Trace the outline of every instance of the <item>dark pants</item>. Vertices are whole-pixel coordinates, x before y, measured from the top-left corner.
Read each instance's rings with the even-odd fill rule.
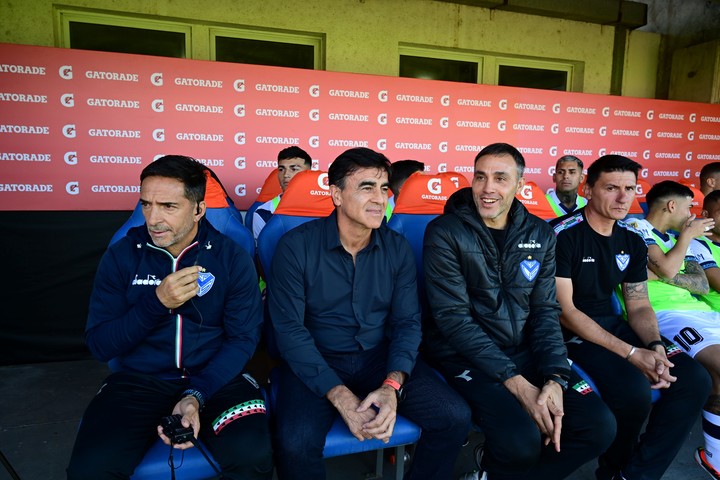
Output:
[[[422,430],[406,479],[433,479],[442,480],[451,478],[456,458],[469,431],[470,425],[470,412],[466,403],[422,361],[418,360],[414,369],[403,387],[407,397],[398,404],[398,413],[420,426]],[[316,480],[325,478],[325,467],[322,455],[326,435],[338,413],[332,404],[324,397],[318,397],[285,365],[280,371],[276,409],[272,412],[275,424],[274,437],[278,475],[280,479],[311,479]],[[366,352],[324,356],[329,366],[335,370],[346,386],[362,399],[370,392],[380,387],[386,376],[387,348],[377,348]]]
[[[609,446],[615,436],[615,421],[611,412],[594,392],[580,389],[581,379],[575,372],[571,373],[568,390],[563,397],[564,414],[562,418],[561,451],[556,453],[553,444],[544,447],[542,435],[533,419],[529,416],[515,396],[500,382],[467,365],[444,363],[441,368],[448,381],[466,400],[472,409],[474,422],[480,426],[486,437],[482,465],[491,480],[502,480],[530,478],[534,480],[559,480],[565,478],[585,463],[595,458]],[[520,364],[522,375],[535,386],[542,388],[544,379],[536,370],[536,366],[527,360]]]
[[[598,480],[610,479],[614,473],[621,471],[627,480],[659,480],[680,449],[710,392],[711,382],[704,368],[684,353],[673,354],[669,359],[675,366],[670,373],[678,378],[668,389],[662,389],[660,399],[652,406],[650,383],[640,371],[626,360],[606,349],[592,343],[574,339],[567,344],[569,357],[583,368],[596,384],[602,398],[614,413],[618,429],[615,441],[599,460],[599,467],[596,473]],[[642,343],[625,321],[618,317],[600,317],[593,319],[613,335],[640,348]],[[644,434],[639,438],[642,427],[647,418],[648,423]]]
[[[69,480],[80,479],[95,480],[129,478],[149,448],[158,438],[156,429],[161,417],[170,415],[181,394],[187,387],[187,380],[160,380],[150,375],[114,373],[107,378],[85,412],[75,443],[67,472]],[[242,416],[226,425],[215,435],[212,422],[227,410],[250,400],[264,400],[262,391],[253,383],[240,374],[209,399],[200,415],[201,426],[199,437],[221,467],[225,479],[272,479],[272,453],[267,415],[259,413]],[[181,462],[181,451],[175,450],[175,465]]]

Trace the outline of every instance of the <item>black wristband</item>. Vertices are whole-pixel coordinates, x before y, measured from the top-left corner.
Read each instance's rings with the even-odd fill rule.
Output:
[[[656,346],[661,345],[666,352],[667,352],[667,347],[664,341],[662,340],[655,340],[657,341],[650,342],[647,346],[646,348],[653,351]]]
[[[199,406],[198,411],[202,411],[204,407],[205,403],[204,396],[200,391],[193,389],[188,389],[183,391],[180,398],[191,397],[195,398],[198,402]]]

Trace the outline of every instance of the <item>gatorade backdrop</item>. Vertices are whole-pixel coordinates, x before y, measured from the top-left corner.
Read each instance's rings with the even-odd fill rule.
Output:
[[[645,167],[641,177],[651,184],[663,179],[695,181],[702,164],[720,160],[720,105],[655,100],[293,69],[18,45],[0,44],[0,210],[131,210],[137,202],[140,170],[163,154],[185,154],[196,158],[216,171],[238,208],[245,209],[252,203],[269,172],[274,168],[278,150],[296,144],[310,153],[315,169],[327,170],[330,162],[346,148],[362,146],[381,151],[393,161],[410,158],[425,162],[430,172],[458,172],[471,179],[473,158],[482,147],[493,142],[506,142],[518,147],[527,160],[526,178],[546,191],[552,186],[551,176],[557,157],[573,153],[588,163],[605,153],[618,153],[634,159]]]

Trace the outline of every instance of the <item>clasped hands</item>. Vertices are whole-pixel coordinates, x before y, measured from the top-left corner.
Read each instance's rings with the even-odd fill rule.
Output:
[[[387,443],[392,435],[396,419],[397,401],[395,390],[389,386],[382,386],[369,394],[361,401],[350,389],[343,385],[338,385],[329,391],[327,395],[328,400],[335,406],[352,434],[360,441],[375,438]]]

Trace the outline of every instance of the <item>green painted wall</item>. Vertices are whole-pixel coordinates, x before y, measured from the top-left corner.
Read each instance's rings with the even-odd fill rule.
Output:
[[[609,93],[614,29],[608,26],[526,15],[428,0],[103,0],[63,0],[62,6],[129,14],[160,19],[174,18],[197,23],[199,27],[193,33],[197,38],[207,37],[206,24],[238,25],[326,34],[326,69],[332,71],[393,75],[398,74],[398,45],[403,43],[584,62],[583,91],[589,93]],[[0,0],[0,42],[52,46],[61,46],[53,0]],[[649,63],[634,63],[625,67],[625,79],[634,85],[632,94],[654,92],[656,71]],[[657,42],[642,41],[630,46],[632,52],[646,58],[657,58]],[[208,58],[208,41],[204,38],[193,51],[193,58]],[[644,89],[637,85],[653,86]]]

